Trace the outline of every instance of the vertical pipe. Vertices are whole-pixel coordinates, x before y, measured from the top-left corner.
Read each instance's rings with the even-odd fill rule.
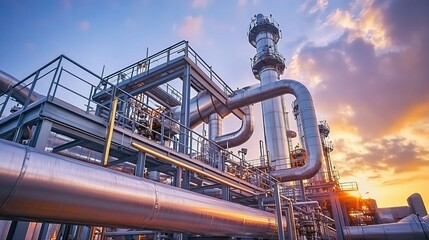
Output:
[[[220,116],[216,113],[214,113],[209,116],[209,139],[213,141],[215,139],[219,136],[222,135],[222,120]],[[213,160],[214,162],[218,162],[218,167],[219,169],[223,169],[223,163],[219,164],[220,156],[216,154],[219,152],[219,147],[211,142],[209,144],[209,158]]]
[[[272,154],[269,157],[271,161],[271,165],[277,169],[281,169],[285,168],[286,164],[286,160],[288,157],[288,149],[285,143],[287,143],[286,129],[285,125],[284,116],[281,105],[281,101],[280,97],[277,97],[262,101],[262,111],[264,118],[264,125],[266,144],[267,150]],[[269,84],[277,80],[278,73],[272,68],[266,68],[260,73],[261,77],[261,86]]]
[[[288,226],[288,230],[289,240],[297,240],[296,226],[295,223],[294,214],[293,205],[292,201],[288,200]]]
[[[277,182],[274,186],[274,197],[276,209],[276,214],[278,235],[278,239],[281,240],[285,240],[284,228],[283,227],[282,209],[281,198],[280,194],[279,185]]]
[[[103,166],[107,166],[108,165],[108,161],[110,150],[111,142],[112,138],[116,112],[118,102],[118,98],[115,97],[112,103],[110,115],[109,123],[106,135],[106,143],[103,154],[103,159],[102,164]]]
[[[331,189],[329,193],[330,197],[330,200],[332,207],[333,216],[335,221],[335,227],[337,230],[337,239],[340,240],[345,240],[345,238],[344,234],[342,230],[345,225],[342,211],[337,194],[332,190]]]
[[[144,171],[146,159],[146,154],[143,152],[139,151],[137,154],[137,162],[135,171],[135,175],[141,177],[145,176],[144,175]]]

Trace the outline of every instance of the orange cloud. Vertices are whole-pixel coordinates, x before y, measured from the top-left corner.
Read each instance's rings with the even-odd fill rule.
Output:
[[[357,16],[353,16],[353,14],[348,11],[345,11],[338,9],[329,15],[327,19],[327,23],[331,25],[336,26],[340,28],[348,30],[348,41],[351,42],[358,38],[361,38],[371,43],[376,49],[380,49],[382,50],[390,46],[391,46],[391,41],[388,36],[385,24],[384,26],[383,15],[380,9],[367,7],[361,10]]]
[[[425,102],[421,102],[416,105],[410,107],[412,108],[402,114],[392,123],[390,125],[386,130],[385,134],[391,134],[396,133],[402,129],[407,128],[423,121],[426,120],[429,115],[429,100],[428,98]],[[425,136],[429,138],[429,134]],[[429,131],[426,132],[429,133]]]

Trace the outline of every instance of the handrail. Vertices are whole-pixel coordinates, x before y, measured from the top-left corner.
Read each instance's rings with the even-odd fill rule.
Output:
[[[122,112],[123,107],[131,107],[129,102],[119,99],[120,103],[115,115],[118,120],[116,122],[123,128],[131,127],[131,131],[135,131],[136,127],[145,128],[162,137],[163,139],[157,143],[164,146],[166,141],[174,142],[178,145],[182,144],[171,135],[165,135],[166,128],[176,126],[179,132],[181,129],[189,133],[188,138],[188,144],[185,146],[186,152],[192,158],[199,159],[207,164],[239,177],[246,181],[269,191],[277,180],[241,158],[218,145],[204,136],[180,124],[162,111],[159,116],[164,129],[158,130],[150,129],[132,117],[130,113]],[[90,110],[97,108],[100,110],[95,113],[99,116],[104,112],[110,111],[112,104],[108,102],[101,104],[92,99],[92,94],[96,91],[104,91],[98,83],[103,80],[101,77],[64,55],[60,55],[48,64],[45,65],[29,76],[1,95],[2,96],[23,86],[22,85],[36,89],[37,86],[45,84],[48,79],[50,86],[55,86],[48,89],[44,92],[39,92],[40,95],[51,96],[47,101],[51,101],[61,94],[61,99],[66,95],[72,98],[75,103],[78,99],[83,99],[82,103],[85,107],[76,106],[88,113],[93,114]],[[113,92],[123,96],[127,99],[138,102],[139,106],[153,112],[157,110],[124,91],[118,88],[114,84],[106,82],[106,85],[111,89],[107,91],[110,101],[114,100]],[[179,94],[180,92],[176,90],[170,85],[165,85],[168,90]],[[3,108],[10,99],[6,97],[5,102],[0,104]],[[40,73],[44,73],[35,78],[33,77]],[[207,143],[201,149],[202,143]],[[178,146],[176,150],[173,146],[172,149],[177,151]],[[70,79],[74,81],[65,81]],[[79,85],[79,89],[75,88]],[[224,167],[222,170],[220,166]]]
[[[189,46],[188,42],[183,40],[165,49],[132,64],[103,78],[102,82],[104,83],[108,82],[116,84],[116,85],[123,81],[131,78],[135,76],[135,72],[139,67],[144,66],[145,68],[142,72],[138,72],[137,74],[146,73],[150,71],[154,67],[153,63],[165,58],[166,60],[162,63],[167,63],[177,58],[170,58],[174,54],[179,54],[178,58],[179,57],[188,56],[189,59],[194,62],[196,66],[200,67],[210,80],[220,87],[225,94],[230,95],[235,93],[219,76],[212,68],[208,63],[204,61],[201,57],[193,48]],[[189,58],[189,55],[194,56]]]

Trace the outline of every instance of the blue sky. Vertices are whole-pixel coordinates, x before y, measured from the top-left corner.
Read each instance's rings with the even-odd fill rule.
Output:
[[[381,206],[405,205],[407,197],[414,192],[420,192],[428,204],[429,196],[427,172],[429,168],[429,91],[427,62],[429,62],[429,2],[422,0],[399,1],[357,0],[350,1],[310,0],[298,1],[238,0],[222,1],[218,0],[160,1],[76,1],[72,0],[50,1],[22,1],[0,0],[0,69],[18,78],[23,78],[60,54],[64,54],[96,73],[100,74],[104,65],[106,74],[113,72],[145,57],[148,48],[151,54],[185,39],[222,78],[234,89],[258,83],[254,78],[250,68],[250,60],[255,54],[255,49],[247,42],[247,31],[251,18],[258,13],[271,14],[280,25],[283,35],[279,43],[279,50],[286,59],[287,69],[282,77],[300,80],[308,86],[313,95],[319,120],[327,120],[331,127],[331,136],[335,150],[332,154],[333,161],[339,171],[343,181],[358,181],[362,193],[369,192],[369,197],[376,198]],[[258,120],[255,136],[249,144],[251,151],[249,158],[258,158],[258,142],[261,137],[262,122]],[[260,115],[259,104],[256,113]]]

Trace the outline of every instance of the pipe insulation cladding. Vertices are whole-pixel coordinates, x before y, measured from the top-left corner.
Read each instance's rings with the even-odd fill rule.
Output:
[[[26,86],[22,85],[22,83],[19,87],[18,84],[21,82],[15,78],[7,73],[0,70],[0,94],[2,94],[7,91],[13,88],[11,95],[14,98],[21,104],[24,104],[30,94],[29,102],[31,103],[36,101],[44,97],[36,92],[32,91]]]
[[[320,135],[312,97],[307,88],[301,83],[295,80],[288,79],[284,79],[260,86],[259,84],[246,87],[238,90],[223,103],[216,99],[210,97],[205,93],[199,94],[191,100],[190,112],[195,114],[190,119],[195,122],[201,122],[208,118],[211,114],[216,113],[221,116],[225,116],[233,111],[232,110],[246,106],[286,94],[290,94],[294,95],[301,115],[305,145],[309,157],[306,165],[296,168],[283,169],[270,172],[271,175],[277,178],[281,181],[290,181],[308,179],[314,176],[319,170],[322,164],[323,154]],[[279,142],[280,145],[287,149],[287,142]],[[180,108],[174,109],[175,115],[180,112]],[[237,138],[234,143],[243,143],[246,141],[241,141]],[[273,153],[274,156],[280,153]]]
[[[0,139],[0,154],[2,158],[0,162],[0,217],[33,221],[57,222],[89,225],[148,229],[199,234],[210,236],[255,236],[269,238],[275,238],[277,231],[276,216],[272,213],[206,196],[163,184],[154,182],[134,176],[56,155]]]

